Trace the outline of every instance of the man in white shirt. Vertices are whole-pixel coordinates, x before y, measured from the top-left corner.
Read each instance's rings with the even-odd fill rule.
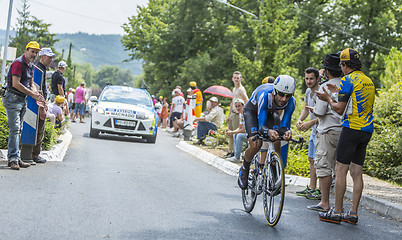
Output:
[[[198,145],[204,145],[203,141],[210,130],[216,130],[220,127],[221,127],[224,121],[225,117],[224,113],[222,108],[218,106],[218,101],[217,97],[213,97],[210,99],[211,105],[211,111],[204,117],[200,117],[195,119],[194,122],[198,122],[197,133]]]
[[[309,107],[307,108],[318,117],[318,123],[316,137],[316,153],[314,161],[314,165],[316,169],[316,173],[319,180],[322,197],[321,201],[316,205],[307,206],[308,209],[313,210],[327,212],[330,208],[329,199],[331,183],[332,183],[332,178],[335,174],[336,154],[336,150],[340,134],[342,129],[341,122],[341,118],[333,113],[329,106],[328,102],[321,100],[317,97],[315,107]],[[342,71],[339,65],[340,61],[338,54],[327,54],[321,66],[324,67],[324,76],[330,80],[321,85],[317,92],[322,93],[324,88],[328,91],[327,84],[334,84],[339,88],[341,80]]]
[[[172,110],[170,113],[170,128],[174,127],[173,126],[173,122],[177,119],[181,119],[181,118],[183,111],[183,106],[185,102],[185,99],[179,95],[181,93],[180,89],[175,89],[174,92],[175,97],[172,100]]]

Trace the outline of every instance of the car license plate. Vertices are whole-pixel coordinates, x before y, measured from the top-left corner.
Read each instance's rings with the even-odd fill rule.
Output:
[[[119,120],[115,120],[115,124],[117,125],[124,126],[134,127],[136,126],[136,122],[132,121]]]

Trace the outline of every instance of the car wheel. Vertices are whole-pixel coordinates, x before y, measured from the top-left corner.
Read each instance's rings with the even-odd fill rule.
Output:
[[[96,138],[99,137],[99,132],[101,132],[92,128],[92,123],[91,123],[89,136],[92,138]]]

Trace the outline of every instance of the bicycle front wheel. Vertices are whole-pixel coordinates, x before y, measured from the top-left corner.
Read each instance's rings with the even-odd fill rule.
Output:
[[[244,208],[246,212],[250,213],[253,209],[254,208],[257,196],[257,178],[259,171],[259,153],[257,153],[253,158],[251,163],[250,166],[250,170],[247,189],[243,190],[242,191],[242,199]]]
[[[282,213],[285,195],[285,178],[284,169],[282,161],[280,157],[277,152],[272,152],[270,156],[270,161],[265,165],[264,169],[263,198],[264,212],[266,220],[269,226],[275,226],[278,222]]]

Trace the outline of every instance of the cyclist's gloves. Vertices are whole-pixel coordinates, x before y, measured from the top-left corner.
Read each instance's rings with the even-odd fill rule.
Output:
[[[261,134],[266,135],[264,136],[269,136],[269,131],[273,129],[269,129],[267,126],[263,125],[262,125],[260,130]],[[279,136],[283,136],[289,129],[285,127],[282,127],[278,129],[274,129],[274,130],[278,132]]]

